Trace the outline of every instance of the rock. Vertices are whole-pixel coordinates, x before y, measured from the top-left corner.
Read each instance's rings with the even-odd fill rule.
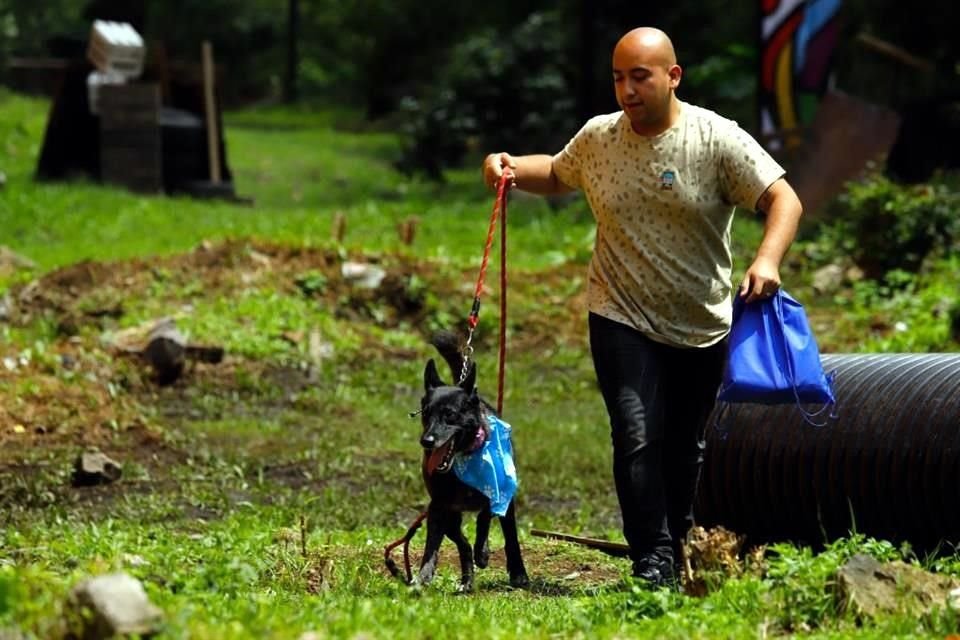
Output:
[[[386,275],[386,272],[381,268],[375,265],[348,261],[343,263],[341,270],[341,274],[345,280],[360,288],[369,289],[376,289],[381,283]]]
[[[845,278],[847,282],[851,283],[855,283],[861,281],[866,277],[864,272],[858,265],[853,265],[846,269],[845,274]]]
[[[960,588],[956,588],[949,591],[947,597],[947,603],[949,608],[954,611],[960,611]]]
[[[68,621],[68,626],[80,640],[96,640],[137,634],[139,638],[156,634],[163,616],[162,611],[150,602],[140,582],[126,573],[116,573],[91,578],[79,583],[70,593],[65,611]]]
[[[814,273],[813,278],[812,286],[815,292],[819,294],[830,294],[835,292],[840,289],[844,281],[845,276],[843,267],[837,264],[829,264],[819,269]]]
[[[21,270],[28,271],[36,270],[37,266],[32,260],[15,252],[5,245],[0,245],[0,273],[14,273]]]
[[[873,618],[882,614],[922,615],[946,607],[950,601],[949,594],[960,586],[960,580],[952,577],[935,574],[902,562],[881,563],[869,555],[856,554],[838,571],[837,589],[842,607],[858,616]]]
[[[87,451],[79,455],[75,462],[72,483],[74,487],[92,486],[111,483],[119,479],[122,474],[122,468],[120,464],[99,451]]]

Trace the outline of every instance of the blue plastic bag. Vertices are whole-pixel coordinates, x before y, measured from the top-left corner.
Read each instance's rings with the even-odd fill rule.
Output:
[[[822,405],[820,409],[812,412],[799,407],[808,421],[836,403],[833,387],[833,374],[827,375],[824,371],[816,341],[809,326],[803,306],[782,289],[770,298],[746,305],[738,295],[734,302],[732,329],[729,336],[729,352],[722,383],[717,400],[723,402],[736,403]]]

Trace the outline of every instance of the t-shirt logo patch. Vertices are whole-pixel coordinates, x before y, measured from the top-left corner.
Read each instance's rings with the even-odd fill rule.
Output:
[[[661,189],[668,190],[672,190],[675,180],[675,172],[671,170],[665,170],[660,177],[660,181]]]

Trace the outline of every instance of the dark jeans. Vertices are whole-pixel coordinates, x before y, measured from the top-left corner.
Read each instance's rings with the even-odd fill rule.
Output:
[[[676,348],[653,341],[632,328],[591,313],[589,317],[590,344],[597,378],[610,418],[613,453],[613,473],[622,515],[624,534],[635,563],[652,553],[667,561],[679,560],[680,545],[693,523],[693,502],[704,454],[704,430],[720,384],[727,350],[726,340],[706,348]]]

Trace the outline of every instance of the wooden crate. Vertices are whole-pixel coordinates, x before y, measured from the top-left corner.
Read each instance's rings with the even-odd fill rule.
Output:
[[[157,192],[163,189],[162,155],[159,118],[160,104],[159,84],[140,84],[104,85],[99,88],[100,132],[100,165],[102,181],[123,186],[138,191]]]

